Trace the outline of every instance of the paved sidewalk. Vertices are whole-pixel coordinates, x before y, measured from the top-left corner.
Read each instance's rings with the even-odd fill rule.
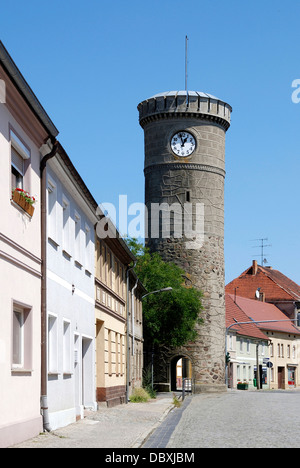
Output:
[[[34,438],[20,444],[14,446],[11,448],[139,448],[145,441],[165,419],[168,414],[174,407],[172,393],[163,393],[157,395],[157,399],[151,400],[147,403],[130,403],[126,405],[121,405],[114,408],[101,408],[96,412],[87,412],[84,419],[68,426],[54,431],[50,433],[44,433]]]

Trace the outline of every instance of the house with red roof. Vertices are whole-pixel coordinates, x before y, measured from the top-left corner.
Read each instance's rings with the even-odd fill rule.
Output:
[[[251,299],[264,301],[273,304],[291,319],[299,319],[300,324],[300,286],[282,273],[270,267],[264,267],[257,264],[257,261],[254,260],[251,267],[246,270],[239,276],[226,285],[226,292]]]
[[[254,323],[248,323],[252,321],[243,310],[243,309],[237,305],[234,295],[226,294],[225,298],[226,310],[226,354],[228,353],[229,362],[227,362],[226,377],[228,388],[236,388],[239,383],[247,384],[249,388],[257,387],[262,388],[268,388],[268,375],[267,368],[265,364],[268,358],[269,348],[269,337]],[[259,382],[257,382],[257,367],[259,370]]]
[[[300,355],[300,331],[286,315],[273,304],[247,298],[232,294],[227,294],[226,316],[228,311],[228,321],[238,319],[243,316],[235,316],[238,308],[249,320],[252,320],[269,341],[269,349],[268,356],[264,357],[263,364],[271,363],[267,371],[270,389],[283,389],[294,388],[300,386],[300,375],[299,371]],[[266,372],[263,371],[263,377]]]

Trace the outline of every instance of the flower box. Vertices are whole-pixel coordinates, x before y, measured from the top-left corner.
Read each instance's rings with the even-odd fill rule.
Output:
[[[34,198],[29,196],[29,194],[21,189],[15,189],[12,193],[12,200],[25,211],[28,215],[32,217],[35,209],[33,205],[35,203],[35,199]]]
[[[237,389],[242,390],[248,390],[248,383],[243,383],[239,382],[237,385]]]

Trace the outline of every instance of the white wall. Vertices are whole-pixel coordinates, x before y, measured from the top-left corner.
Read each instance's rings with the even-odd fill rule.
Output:
[[[49,190],[48,199],[50,208],[48,222],[47,277],[47,306],[50,322],[54,325],[50,333],[50,360],[48,387],[48,398],[50,425],[52,429],[63,426],[75,421],[77,416],[83,416],[83,406],[96,408],[95,397],[95,345],[94,341],[95,331],[94,270],[94,220],[72,183],[62,172],[54,160],[47,170],[47,175]]]

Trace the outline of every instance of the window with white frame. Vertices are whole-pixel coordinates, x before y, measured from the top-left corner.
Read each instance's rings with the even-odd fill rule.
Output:
[[[49,177],[48,178],[47,188],[48,198],[47,202],[48,214],[48,238],[56,242],[57,240],[57,189],[56,185],[53,180]]]
[[[10,129],[11,153],[11,189],[15,190],[16,188],[25,189],[24,184],[24,179],[26,168],[29,164],[31,155],[29,150],[15,133]]]
[[[90,272],[92,272],[92,266],[93,256],[91,246],[91,232],[90,228],[86,223],[85,225],[85,268]]]
[[[120,370],[119,372],[120,356],[120,351],[119,340],[120,334],[118,333],[115,334],[115,338],[116,356],[116,375],[119,376]]]
[[[48,313],[48,373],[58,373],[58,333],[57,316]]]
[[[120,335],[120,372],[122,376],[124,373],[123,366],[124,362],[123,357],[123,337],[124,336]]]
[[[70,203],[68,199],[63,195],[62,199],[63,219],[63,249],[66,253],[71,254],[70,237]]]
[[[20,308],[14,307],[13,312],[13,347],[12,364],[13,368],[24,368],[24,311]]]
[[[247,342],[247,352],[249,355],[250,351],[250,341],[248,338],[246,344]]]
[[[14,302],[13,306],[12,329],[12,356],[11,360],[12,370],[21,369],[26,369],[26,371],[31,371],[32,363],[32,319],[31,308],[22,306]]]
[[[81,264],[81,218],[79,214],[75,211],[74,217],[75,219],[75,260],[79,263]]]
[[[229,334],[229,349],[232,350],[233,348],[233,338],[232,334]]]
[[[243,352],[243,340],[244,339],[240,338],[240,352]]]
[[[24,187],[23,183],[24,173],[24,161],[22,157],[12,148],[11,153],[11,183],[12,191],[13,191],[17,188],[23,189]]]
[[[63,371],[66,375],[71,373],[71,330],[70,321],[64,320],[63,323]]]

